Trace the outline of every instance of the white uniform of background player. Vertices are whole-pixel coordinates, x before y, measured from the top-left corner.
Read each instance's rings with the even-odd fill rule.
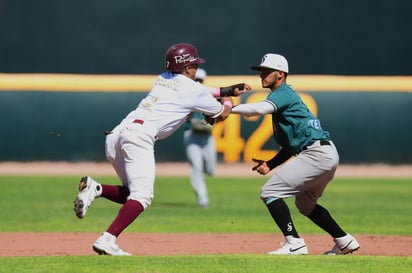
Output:
[[[194,81],[197,65],[206,62],[198,56],[197,50],[192,44],[182,43],[171,46],[166,53],[166,71],[157,77],[149,94],[141,101],[136,109],[127,115],[125,119],[108,134],[106,140],[106,158],[113,166],[123,185],[117,186],[101,184],[87,176],[82,178],[79,185],[79,192],[74,202],[74,209],[77,216],[83,218],[94,199],[100,196],[123,205],[117,216],[109,227],[97,240],[93,245],[93,250],[100,254],[115,255],[132,255],[118,248],[116,240],[120,233],[138,217],[140,213],[150,206],[154,195],[155,167],[154,146],[156,141],[166,138],[178,129],[186,120],[192,112],[200,112],[219,121],[224,120],[230,113],[233,103],[229,97],[222,98],[220,104],[211,93],[220,96],[224,88],[209,88],[199,83]]]
[[[191,184],[197,198],[197,203],[200,207],[205,208],[209,205],[209,198],[205,175],[206,174],[210,176],[214,175],[217,158],[215,147],[215,142],[212,133],[213,126],[207,123],[204,119],[201,113],[195,112],[187,122],[185,123],[183,136],[184,144],[186,151],[186,155],[190,165],[190,174]],[[203,84],[207,74],[204,69],[198,68],[195,76],[195,80]]]

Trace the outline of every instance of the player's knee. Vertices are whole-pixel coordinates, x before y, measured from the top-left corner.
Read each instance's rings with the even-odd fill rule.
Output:
[[[151,204],[152,202],[152,197],[148,197],[140,196],[136,194],[131,193],[128,198],[129,199],[137,201],[142,204],[142,205],[145,211]]]
[[[273,196],[274,194],[270,191],[268,190],[264,187],[262,187],[260,195],[261,200],[265,202],[265,200],[266,200],[270,198],[275,197]]]
[[[310,202],[300,202],[297,200],[295,200],[295,204],[298,210],[302,215],[307,216],[313,211],[316,205],[316,203]]]

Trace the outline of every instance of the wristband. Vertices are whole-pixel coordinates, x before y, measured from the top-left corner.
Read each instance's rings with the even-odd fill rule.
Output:
[[[220,90],[220,96],[223,97],[234,96],[234,90],[230,87],[221,87]]]
[[[213,94],[214,98],[218,98],[221,97],[221,93],[220,88],[211,88],[212,96]]]
[[[231,109],[233,107],[233,103],[230,101],[227,100],[223,102],[223,105],[225,105],[229,107]]]
[[[223,97],[231,96],[235,96],[234,90],[237,88],[240,90],[243,90],[245,86],[245,84],[244,83],[240,83],[238,84],[232,85],[228,87],[221,87],[220,90],[220,96]]]

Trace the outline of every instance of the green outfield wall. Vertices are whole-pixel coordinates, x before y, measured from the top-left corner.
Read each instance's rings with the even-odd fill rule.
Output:
[[[105,161],[104,152],[104,129],[110,130],[127,114],[134,109],[147,92],[143,90],[154,76],[132,77],[131,83],[140,82],[139,88],[125,85],[119,90],[110,90],[119,87],[114,79],[79,76],[76,81],[71,75],[68,84],[66,75],[49,75],[49,80],[43,82],[34,75],[19,76],[19,80],[13,84],[13,75],[4,75],[0,76],[0,131],[0,161]],[[338,78],[326,85],[320,84],[328,81],[328,76],[318,77],[291,77],[290,82],[300,87],[298,90],[305,102],[320,119],[324,128],[329,131],[340,152],[341,163],[378,163],[401,164],[412,163],[412,92],[410,83],[411,77],[398,78],[389,86],[374,87],[371,83],[392,81],[392,78]],[[269,117],[249,119],[233,115],[226,121],[216,126],[214,133],[217,139],[217,149],[220,160],[226,162],[240,162],[249,161],[252,156],[266,158],[272,156],[277,148],[271,136],[271,126]],[[175,134],[165,140],[158,141],[155,151],[158,161],[185,161],[185,154],[183,148],[182,131],[178,130]],[[268,93],[258,88],[243,96],[239,102],[248,102],[263,99]],[[234,76],[230,77],[211,78],[210,82],[236,82],[242,79],[251,80],[256,87],[255,77]],[[103,80],[107,90],[100,89]],[[110,80],[114,81],[111,87]],[[29,89],[30,83],[33,88]]]
[[[203,65],[210,75],[253,74],[249,66],[258,63],[263,55],[268,52],[279,53],[287,57],[291,74],[378,75],[411,75],[412,59],[411,13],[412,5],[411,0],[375,0],[315,1],[299,0],[289,1],[261,0],[257,1],[243,0],[210,1],[192,0],[186,5],[175,1],[154,1],[142,0],[124,1],[44,0],[40,1],[26,0],[0,0],[0,71],[10,73],[68,73],[91,74],[155,74],[164,68],[164,55],[170,45],[181,42],[189,42],[196,45],[200,55],[208,61]]]

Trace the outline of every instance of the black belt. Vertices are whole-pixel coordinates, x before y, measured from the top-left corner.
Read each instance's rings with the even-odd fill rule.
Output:
[[[330,141],[324,140],[320,140],[320,145],[322,146],[327,145],[331,145]]]
[[[322,146],[327,145],[331,145],[330,141],[324,140],[320,140],[320,145]],[[313,145],[317,140],[315,140],[315,141],[308,145],[302,148],[302,151],[307,150],[309,146]]]

